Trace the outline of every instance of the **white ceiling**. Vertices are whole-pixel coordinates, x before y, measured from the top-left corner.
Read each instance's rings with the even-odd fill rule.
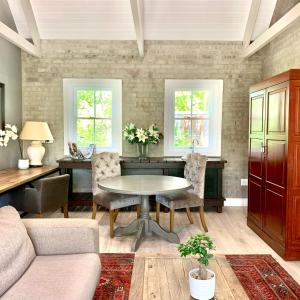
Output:
[[[144,0],[144,39],[149,40],[205,40],[242,41],[252,0]],[[130,4],[130,0],[31,0],[32,5],[41,38],[46,39],[87,39],[110,40],[132,40],[136,39]],[[261,0],[261,5],[254,32],[253,39],[265,31],[269,26],[277,0]],[[16,25],[18,32],[26,38],[30,38],[24,15],[22,11],[21,0],[8,0]]]

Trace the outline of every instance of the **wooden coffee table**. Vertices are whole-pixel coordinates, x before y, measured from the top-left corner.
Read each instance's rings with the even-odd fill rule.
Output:
[[[182,300],[189,299],[193,299],[190,295],[188,281],[188,272],[193,268],[197,267],[197,263],[196,259],[190,258],[183,258],[172,256],[155,255],[151,256],[137,253],[135,259],[131,283],[129,299],[132,300],[139,299],[144,300],[152,299],[159,300],[178,299]],[[213,270],[216,274],[216,283],[215,300],[245,299],[249,299],[239,281],[230,266],[227,262],[225,256],[217,255],[211,260],[209,268]]]

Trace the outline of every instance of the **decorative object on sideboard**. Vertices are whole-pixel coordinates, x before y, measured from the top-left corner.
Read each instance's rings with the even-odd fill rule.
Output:
[[[45,148],[43,147],[42,143],[49,142],[53,142],[53,137],[49,128],[48,124],[45,122],[27,121],[24,126],[20,135],[20,140],[31,140],[31,145],[27,148],[27,152],[30,162],[30,166],[35,167],[42,166],[42,160],[44,156],[45,152]]]
[[[78,148],[76,143],[74,143],[68,142],[69,153],[72,159],[79,160],[90,159],[95,151],[96,147],[96,145],[94,144],[90,144],[88,148],[84,152]]]
[[[125,140],[126,140],[131,144],[136,144],[137,146],[137,151],[139,159],[143,160],[147,158],[148,156],[148,145],[151,144],[158,144],[163,137],[162,133],[161,133],[156,125],[157,124],[153,124],[148,128],[137,128],[135,124],[131,123],[128,123],[123,130],[123,135]]]
[[[208,266],[209,260],[214,256],[209,252],[215,249],[213,242],[207,235],[199,233],[189,238],[189,240],[184,244],[179,244],[178,247],[181,257],[185,257],[191,255],[198,256],[199,268],[192,269],[189,273],[189,283],[191,296],[196,299],[201,300],[206,300],[213,299],[215,290],[215,278],[216,276],[214,272],[206,268]]]

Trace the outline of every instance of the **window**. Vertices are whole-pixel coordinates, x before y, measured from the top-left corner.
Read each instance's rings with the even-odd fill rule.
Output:
[[[194,146],[195,151],[210,156],[221,156],[221,134],[222,112],[223,80],[165,80],[165,110],[164,123],[165,132],[164,149],[165,155],[184,155],[192,151]]]
[[[122,149],[122,81],[113,79],[98,80],[96,79],[64,79],[64,97],[65,119],[65,154],[68,154],[68,148],[67,144],[69,141],[77,143],[79,149],[85,149],[91,144],[95,144],[98,151],[118,151],[121,155]]]

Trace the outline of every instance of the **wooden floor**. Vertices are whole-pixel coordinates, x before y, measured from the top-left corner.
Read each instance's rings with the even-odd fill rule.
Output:
[[[288,262],[283,260],[262,240],[250,229],[246,226],[246,217],[247,211],[246,207],[224,207],[223,213],[209,212],[206,213],[206,219],[209,231],[208,234],[214,240],[216,247],[216,253],[221,254],[271,254],[300,284],[300,261]],[[97,218],[100,228],[100,252],[103,253],[109,252],[114,253],[129,253],[133,237],[125,237],[110,239],[109,234],[109,220],[107,212],[97,212]],[[185,213],[175,212],[175,230],[179,236],[182,243],[190,236],[197,233],[202,230],[199,220],[199,216],[196,212],[191,214],[193,214],[194,224],[190,224]],[[139,253],[176,254],[178,253],[176,246],[155,236],[153,236],[144,241],[138,251]],[[136,214],[132,212],[120,212],[117,220],[116,225],[126,225],[136,217]],[[70,217],[79,218],[90,218],[92,213],[86,212],[70,212]],[[169,214],[161,212],[161,225],[168,229],[169,218]],[[60,212],[55,212],[48,217],[64,217]]]

